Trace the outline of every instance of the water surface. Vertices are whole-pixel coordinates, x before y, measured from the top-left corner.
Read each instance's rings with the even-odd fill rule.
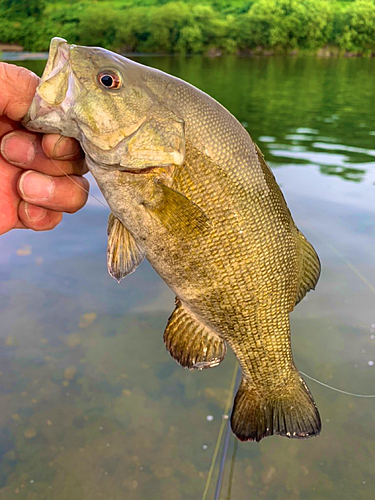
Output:
[[[179,367],[166,352],[162,339],[163,329],[174,306],[174,296],[146,262],[119,285],[106,272],[106,230],[107,210],[91,197],[86,208],[74,216],[66,215],[62,224],[52,232],[40,234],[16,230],[0,238],[0,409],[0,498],[8,500],[134,500],[196,500],[202,497],[235,365],[231,355],[216,369],[192,373]],[[298,368],[330,384],[353,392],[374,393],[375,355],[375,208],[375,101],[373,78],[375,61],[362,59],[270,58],[181,58],[153,57],[139,60],[181,77],[214,96],[238,118],[261,147],[282,188],[295,221],[317,249],[324,268],[316,292],[309,294],[292,314],[293,351]],[[260,443],[240,443],[236,459],[231,494],[232,500],[264,499],[372,499],[375,485],[375,401],[348,397],[308,382],[322,415],[323,429],[321,437],[299,441],[278,437],[267,438]],[[231,450],[234,442],[232,437],[221,499],[227,498]],[[44,65],[43,60],[22,63],[40,74]],[[215,468],[206,499],[213,499],[217,473]],[[99,190],[93,185],[92,192],[99,197]]]

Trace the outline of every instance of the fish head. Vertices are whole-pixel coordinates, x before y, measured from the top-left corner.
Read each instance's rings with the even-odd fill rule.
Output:
[[[101,48],[70,45],[63,38],[53,38],[50,45],[49,57],[31,106],[22,123],[30,130],[47,133],[56,133],[75,138],[81,143],[90,167],[90,161],[104,168],[113,168],[134,170],[179,164],[183,162],[185,152],[184,123],[175,113],[166,107],[151,89],[150,80],[150,73],[157,71],[146,67],[112,52]]]

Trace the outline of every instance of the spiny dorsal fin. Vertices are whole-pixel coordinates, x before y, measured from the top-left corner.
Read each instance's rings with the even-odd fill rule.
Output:
[[[216,333],[212,332],[189,312],[184,307],[178,299],[176,299],[176,307],[169,319],[164,334],[164,341],[169,352],[174,359],[181,365],[186,368],[193,369],[201,369],[210,368],[216,366],[224,359],[226,352],[226,344]]]
[[[108,271],[111,276],[119,282],[127,275],[133,272],[138,266],[144,258],[144,252],[135,241],[131,234],[115,216],[111,213],[108,220],[108,236],[107,259]]]
[[[308,291],[315,288],[319,278],[321,268],[319,258],[313,247],[307,240],[302,233],[298,231],[297,242],[300,257],[299,280],[297,291],[296,304],[298,304],[304,297]]]
[[[276,390],[266,386],[262,387],[252,385],[250,380],[243,378],[235,398],[231,418],[231,425],[233,433],[242,441],[260,441],[262,438],[276,434],[291,438],[304,439],[316,436],[321,432],[321,422],[318,410],[307,386],[299,373],[296,370],[291,379]]]
[[[147,207],[151,214],[159,220],[163,225],[171,231],[189,238],[199,236],[204,230],[210,226],[210,220],[200,207],[190,200],[184,195],[174,189],[167,186],[159,180],[155,184],[161,191],[162,196],[156,206]]]

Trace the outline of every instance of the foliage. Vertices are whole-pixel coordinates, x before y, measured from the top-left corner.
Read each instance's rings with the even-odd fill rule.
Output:
[[[184,53],[200,53],[213,46],[222,49],[227,52],[233,52],[236,48],[233,40],[230,35],[232,17],[228,15],[218,15],[210,5],[189,5],[185,2],[170,2],[163,5],[149,8],[137,6],[126,9],[119,9],[103,8],[103,3],[97,3],[80,10],[75,9],[74,13],[66,7],[55,10],[51,15],[54,22],[62,25],[58,35],[68,38],[70,42],[92,45],[101,45],[118,50],[141,52]]]
[[[48,49],[50,39],[55,35],[55,26],[49,21],[41,21],[37,22],[34,18],[23,18],[4,22],[1,18],[0,23],[0,40],[5,43],[15,44],[19,44],[24,47],[25,50],[44,51]]]
[[[352,8],[346,10],[343,19],[343,26],[342,33],[338,35],[337,40],[340,47],[345,50],[356,52],[363,52],[367,51],[372,52],[375,50],[375,2],[372,0],[356,0],[351,7]]]
[[[288,51],[297,49],[314,51],[327,45],[337,46],[340,50],[362,53],[371,53],[375,51],[375,0],[206,0],[202,2],[197,0],[99,0],[94,2],[87,0],[71,0],[67,3],[60,0],[0,0],[0,43],[20,43],[27,50],[47,50],[51,36],[61,36],[73,43],[104,46],[112,50],[132,52],[156,52],[189,54],[206,52],[212,48],[219,52],[230,53],[245,49]]]
[[[327,0],[257,0],[252,6],[247,14],[241,20],[241,35],[239,39],[240,45],[251,47],[260,46],[286,50],[300,48],[307,48],[314,49],[325,45],[329,40],[333,26],[333,17],[332,4]]]
[[[46,4],[46,0],[0,0],[0,6],[2,7],[7,11],[10,16],[18,16],[22,17],[31,16],[40,17],[45,9]]]

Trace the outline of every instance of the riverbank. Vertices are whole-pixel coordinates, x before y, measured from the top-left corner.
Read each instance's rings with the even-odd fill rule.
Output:
[[[261,46],[262,55],[273,53],[288,53],[297,51],[324,52],[327,45],[334,48],[329,55],[346,54],[358,54],[370,56],[375,53],[375,0],[303,0],[234,0],[230,1],[206,0],[202,3],[197,0],[169,1],[160,4],[159,0],[125,0],[88,2],[80,0],[71,3],[48,0],[17,0],[17,2],[0,2],[0,42],[4,44],[19,44],[25,51],[40,52],[48,50],[49,40],[54,36],[61,36],[74,44],[100,46],[122,53],[158,53],[218,55],[244,53],[257,55]]]
[[[252,50],[243,50],[231,55],[239,57],[288,57],[294,57],[305,56],[321,58],[345,58],[362,57],[371,58],[375,57],[375,52],[365,54],[353,52],[347,52],[338,50],[334,47],[325,47],[314,52],[308,51],[300,51],[296,50],[288,52],[281,52],[259,48]],[[0,51],[0,61],[10,62],[15,61],[44,60],[48,59],[48,52],[12,51]],[[148,53],[127,52],[121,54],[127,57],[133,58],[146,57],[156,57],[173,56],[177,57],[181,56],[180,54]],[[204,57],[215,58],[227,55],[221,51],[216,49],[212,49],[203,54]],[[185,57],[191,57],[196,54],[185,54]]]
[[[29,52],[2,51],[4,52],[0,52],[0,60],[3,61],[10,61],[8,62],[14,61],[37,60],[44,60],[48,58],[48,52]]]

